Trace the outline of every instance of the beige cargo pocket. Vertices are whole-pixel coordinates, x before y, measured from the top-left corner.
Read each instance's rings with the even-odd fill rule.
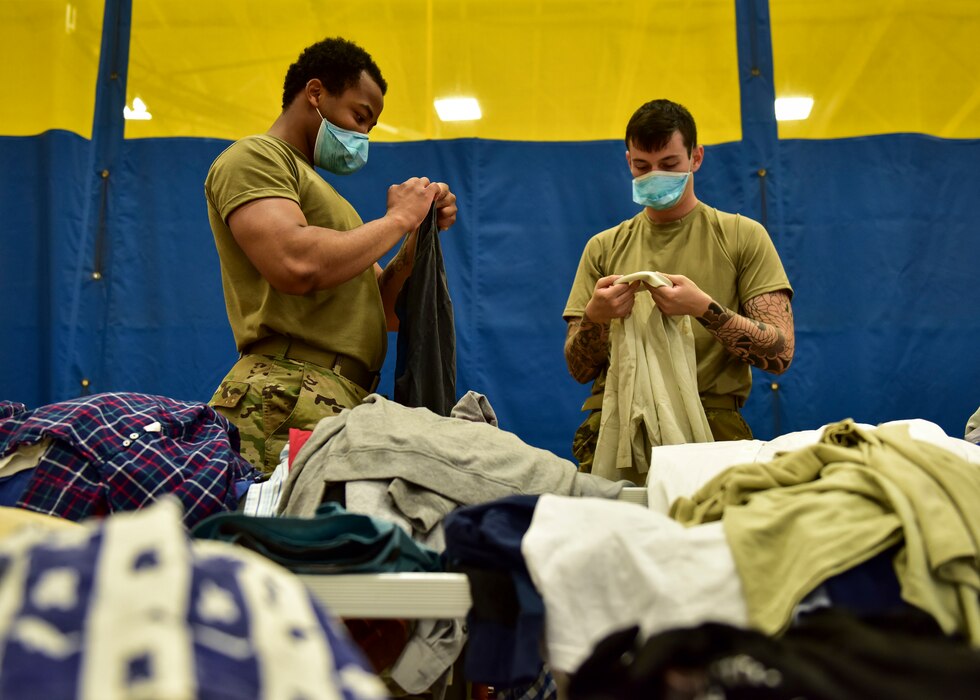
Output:
[[[237,407],[247,394],[250,386],[247,382],[233,381],[222,381],[209,402],[209,404],[213,406],[232,409]]]

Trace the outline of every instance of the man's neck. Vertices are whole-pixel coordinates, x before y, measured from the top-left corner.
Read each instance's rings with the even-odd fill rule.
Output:
[[[677,205],[667,210],[657,210],[650,207],[645,207],[645,212],[649,220],[656,224],[665,224],[674,222],[684,217],[690,213],[695,209],[699,202],[692,189],[685,193]]]
[[[305,136],[305,131],[299,123],[295,116],[288,109],[283,111],[267,131],[268,134],[286,142],[301,152],[311,164],[313,160],[312,145],[307,142]]]

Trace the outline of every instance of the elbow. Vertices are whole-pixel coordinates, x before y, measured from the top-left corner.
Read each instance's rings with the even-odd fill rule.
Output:
[[[566,366],[571,377],[575,379],[579,383],[584,383],[584,381],[581,377],[581,372],[576,365],[569,359],[568,347],[566,344],[565,353]]]
[[[386,327],[388,332],[395,332],[399,331],[400,327],[400,320],[398,316],[393,311],[389,313],[386,311]]]
[[[578,383],[583,384],[587,383],[595,379],[599,373],[599,368],[584,367],[569,361],[566,356],[566,363],[570,374]]]
[[[776,362],[772,363],[768,369],[770,373],[778,376],[784,374],[789,368],[792,362],[793,356],[794,355],[790,354],[786,356],[777,358]]]
[[[570,333],[570,335],[566,340],[564,347],[564,355],[567,367],[571,376],[579,383],[584,384],[595,379],[600,374],[603,364],[594,364],[592,359],[584,354],[575,342],[576,335]]]
[[[280,293],[289,295],[302,296],[310,294],[320,289],[314,268],[307,265],[288,265],[272,274],[265,275],[266,279],[273,288]]]
[[[304,296],[317,291],[317,287],[308,279],[288,277],[289,278],[272,279],[268,279],[271,286],[278,292],[285,295]]]

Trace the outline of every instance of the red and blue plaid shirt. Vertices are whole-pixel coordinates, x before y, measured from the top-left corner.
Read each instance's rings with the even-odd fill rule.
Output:
[[[0,402],[0,457],[9,454],[20,446],[48,439],[52,443],[35,470],[17,506],[74,520],[120,511],[139,509],[167,492],[176,495],[183,504],[185,526],[190,527],[211,514],[233,509],[237,506],[236,482],[246,481],[254,474],[251,465],[240,456],[238,430],[207,404],[184,402],[158,396],[129,393],[104,393],[52,404],[29,411],[23,404]]]

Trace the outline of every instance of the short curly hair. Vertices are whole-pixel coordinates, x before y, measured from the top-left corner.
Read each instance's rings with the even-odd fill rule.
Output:
[[[666,99],[658,99],[646,103],[637,109],[629,121],[626,130],[625,141],[628,150],[631,144],[645,151],[658,151],[666,146],[675,131],[680,131],[683,143],[689,156],[697,145],[697,129],[692,115],[684,106]]]
[[[359,82],[361,73],[365,71],[380,87],[382,94],[386,93],[387,85],[377,65],[366,51],[349,40],[337,37],[322,40],[304,49],[295,63],[288,68],[284,83],[282,108],[286,109],[298,93],[304,89],[309,80],[317,77],[331,95],[339,95]]]

